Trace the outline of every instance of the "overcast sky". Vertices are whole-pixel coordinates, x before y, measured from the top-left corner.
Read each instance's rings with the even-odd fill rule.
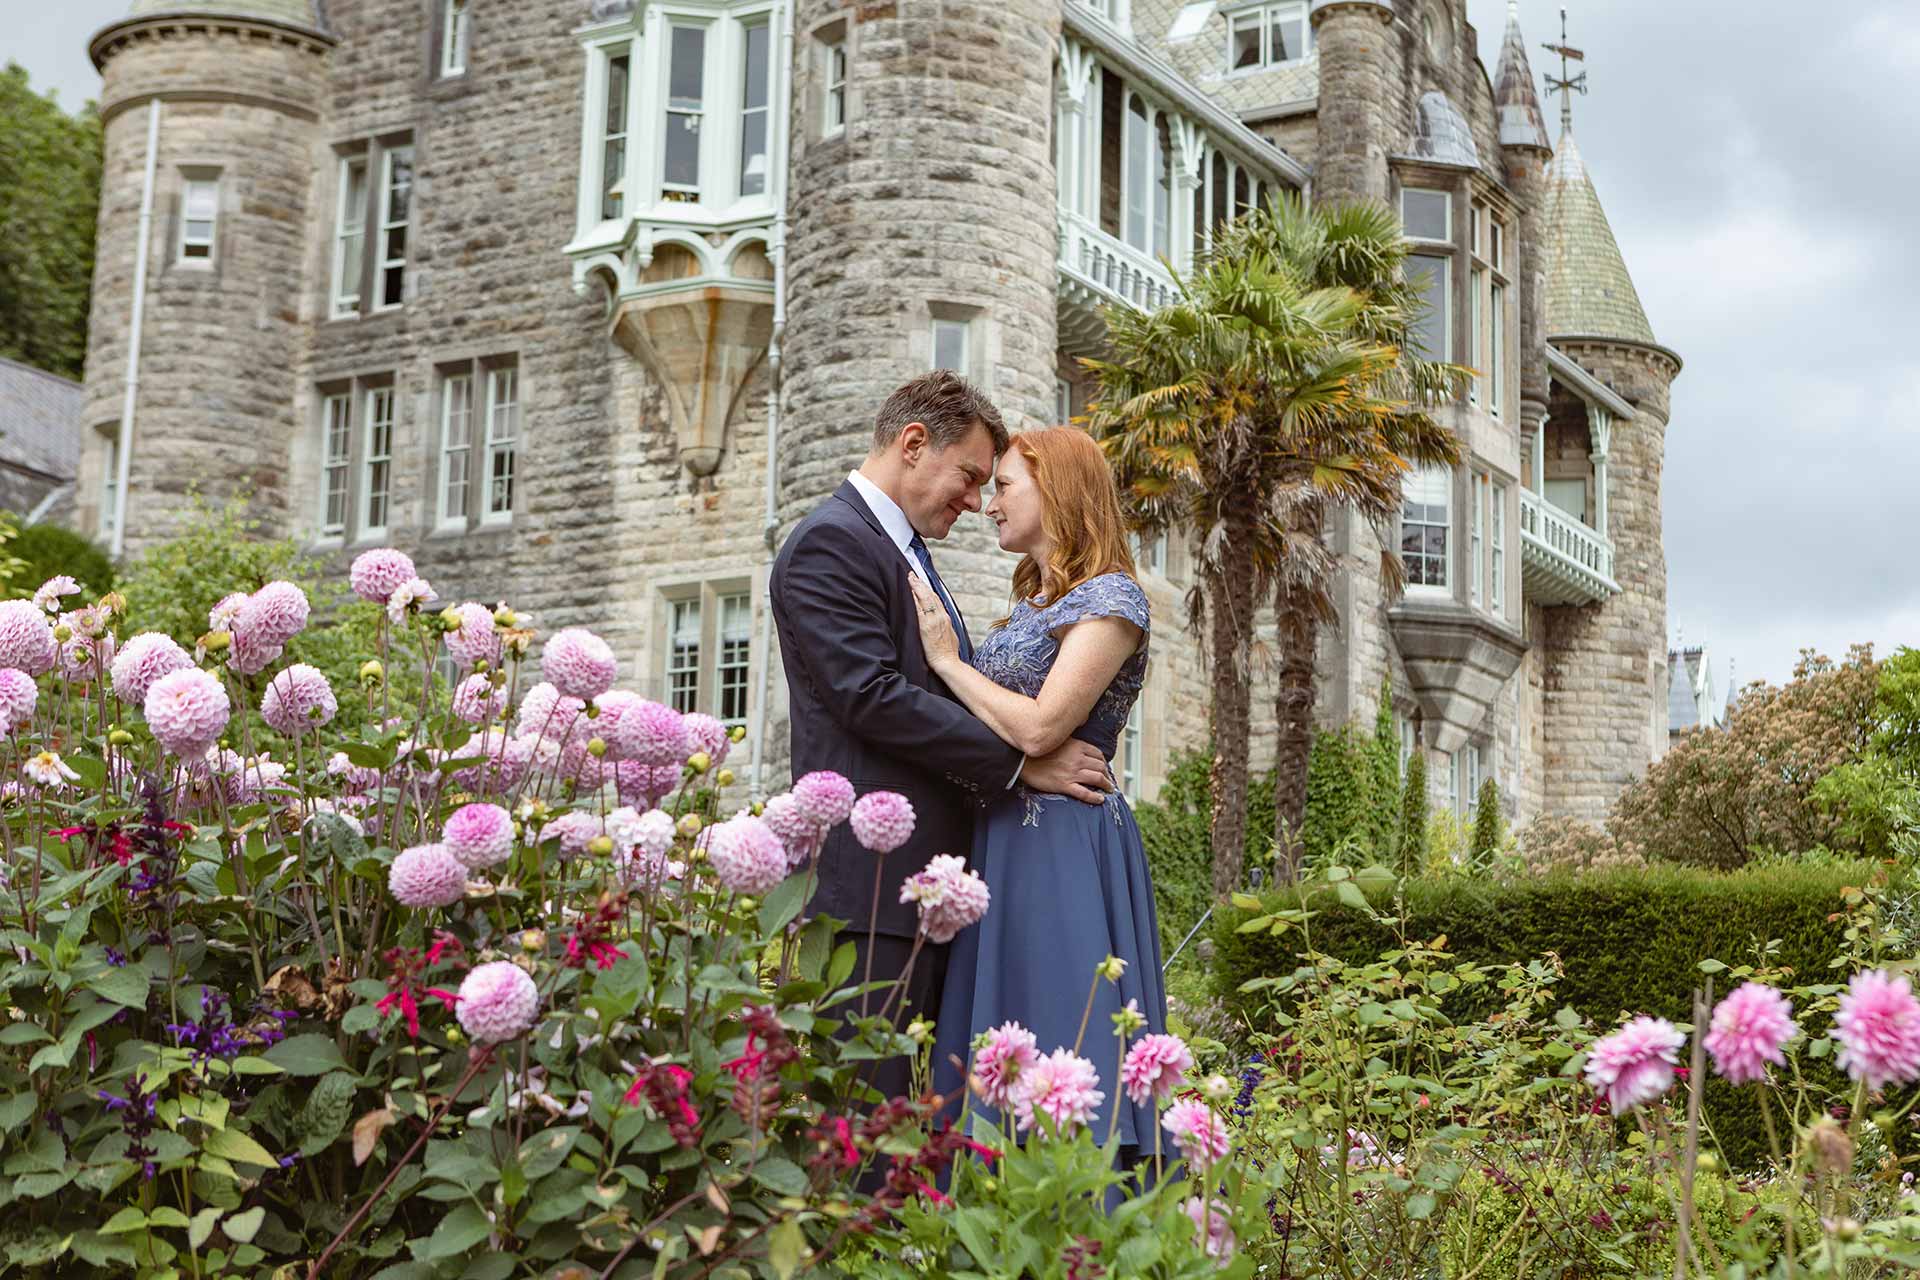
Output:
[[[1568,0],[1570,42],[1586,51],[1590,93],[1574,102],[1575,131],[1657,337],[1686,361],[1674,391],[1663,486],[1671,636],[1708,646],[1723,689],[1731,662],[1737,679],[1785,680],[1802,645],[1840,656],[1851,641],[1873,641],[1880,652],[1920,640],[1920,575],[1908,573],[1920,504],[1920,327],[1911,316],[1920,279],[1920,239],[1912,235],[1920,130],[1907,88],[1920,73],[1920,6],[1909,0],[1853,0],[1815,10],[1786,0],[1753,0],[1737,7],[1658,0]],[[88,35],[127,10],[127,0],[62,0],[0,36],[0,57],[19,61],[70,108],[98,94],[98,80],[85,53]],[[1560,0],[1520,0],[1521,16],[1536,74],[1558,65],[1540,46],[1558,36]],[[1506,0],[1467,0],[1485,61],[1496,61],[1506,19]],[[1543,101],[1551,130],[1557,131],[1557,101]]]

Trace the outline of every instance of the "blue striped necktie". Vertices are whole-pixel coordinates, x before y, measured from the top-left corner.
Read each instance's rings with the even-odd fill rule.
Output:
[[[973,656],[972,646],[963,622],[931,560],[929,550],[919,534],[915,533],[909,542],[909,547],[922,568],[923,574],[946,609],[958,640],[958,654],[963,661],[971,663]]]

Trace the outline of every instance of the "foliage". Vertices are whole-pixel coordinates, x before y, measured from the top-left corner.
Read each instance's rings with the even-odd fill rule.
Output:
[[[107,553],[83,535],[57,524],[38,523],[20,527],[8,549],[21,560],[23,567],[6,578],[10,596],[28,597],[46,580],[63,573],[73,577],[85,593],[97,596],[112,590],[115,584],[115,569]]]
[[[1163,955],[1168,957],[1212,903],[1209,786],[1212,758],[1206,753],[1188,750],[1176,753],[1155,801],[1133,807],[1153,881]],[[1272,790],[1271,775],[1253,778],[1248,791],[1245,860],[1261,866],[1266,860]]]
[[[1427,860],[1429,799],[1425,753],[1417,748],[1410,757],[1402,799],[1395,853],[1403,875],[1413,874],[1423,867]]]
[[[1815,807],[1833,818],[1835,840],[1841,847],[1861,849],[1876,857],[1891,853],[1900,829],[1920,800],[1920,651],[1902,648],[1880,664],[1872,712],[1872,735],[1866,751],[1855,761],[1839,765],[1815,783],[1810,796]]]
[[[1691,730],[1621,795],[1609,824],[1616,839],[1654,859],[1726,868],[1739,866],[1763,849],[1796,852],[1827,845],[1846,851],[1862,851],[1862,845],[1843,838],[1841,819],[1813,803],[1815,786],[1835,769],[1859,761],[1875,731],[1879,670],[1870,646],[1855,646],[1840,664],[1804,649],[1791,681],[1783,688],[1756,681],[1742,691],[1731,709],[1726,727]]]
[[[1350,725],[1315,732],[1307,781],[1306,819],[1302,834],[1306,865],[1317,865],[1330,856],[1349,836],[1359,835],[1364,843],[1371,847],[1376,806],[1375,796],[1376,758],[1372,742]]]
[[[0,355],[76,380],[84,370],[102,162],[102,129],[93,104],[71,116],[53,100],[30,89],[27,70],[10,61],[0,75]]]
[[[1370,745],[1373,773],[1372,798],[1368,826],[1373,846],[1381,857],[1391,856],[1399,821],[1401,788],[1399,744],[1395,729],[1390,681],[1383,678],[1380,690],[1372,739]]]
[[[0,512],[0,596],[29,595],[45,579],[33,576],[34,568],[22,555],[21,540],[22,530],[15,515],[9,512]]]
[[[1500,808],[1500,799],[1495,781],[1490,775],[1482,781],[1474,809],[1472,835],[1468,853],[1470,865],[1477,870],[1489,868],[1506,843],[1505,821]]]
[[[1646,858],[1636,847],[1622,844],[1608,831],[1567,815],[1540,815],[1519,832],[1516,869],[1525,874],[1542,875],[1558,871],[1576,871],[1645,866]]]

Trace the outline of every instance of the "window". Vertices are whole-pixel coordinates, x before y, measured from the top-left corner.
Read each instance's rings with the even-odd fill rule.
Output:
[[[936,317],[932,323],[933,349],[932,368],[950,370],[965,376],[968,370],[969,344],[969,323],[963,320]]]
[[[606,84],[603,108],[604,123],[601,162],[601,203],[600,216],[603,220],[619,218],[623,213],[628,132],[627,125],[630,61],[629,53],[622,52],[607,59]]]
[[[1137,568],[1143,572],[1164,576],[1166,571],[1166,555],[1169,537],[1164,530],[1149,537],[1139,533],[1133,535],[1134,550]]]
[[[99,539],[111,548],[120,519],[119,448],[118,428],[116,424],[103,430],[105,456],[99,519]]]
[[[1151,211],[1149,203],[1149,189],[1152,178],[1152,130],[1149,110],[1144,100],[1137,95],[1128,93],[1123,139],[1124,145],[1123,168],[1125,175],[1126,213],[1124,239],[1129,244],[1144,251],[1149,247],[1151,236]]]
[[[381,244],[376,309],[395,307],[403,302],[408,226],[413,170],[413,152],[410,145],[383,151],[382,188],[380,222]]]
[[[177,259],[182,262],[210,263],[213,259],[215,231],[218,213],[219,184],[217,178],[187,178],[184,183],[182,202],[181,235]]]
[[[349,470],[351,459],[351,395],[334,394],[324,397],[322,412],[323,447],[321,531],[323,535],[340,536],[345,534],[348,506]]]
[[[341,159],[334,259],[334,280],[331,315],[336,318],[354,314],[359,311],[361,283],[364,269],[365,222],[367,195],[368,159],[362,155],[345,157]]]
[[[1468,350],[1476,371],[1468,386],[1469,403],[1479,404],[1483,401],[1482,391],[1487,377],[1483,338],[1483,296],[1486,284],[1486,272],[1477,265],[1470,269]]]
[[[363,414],[365,439],[361,464],[362,488],[361,535],[385,534],[389,521],[393,427],[394,391],[390,385],[368,389],[365,393]]]
[[[1450,359],[1450,341],[1451,257],[1416,252],[1407,258],[1405,269],[1417,282],[1422,309],[1412,328],[1412,335],[1418,355],[1427,360],[1444,361]]]
[[[472,418],[472,373],[460,373],[444,377],[441,389],[441,498],[438,524],[466,524],[469,511],[469,488]]]
[[[1404,483],[1401,528],[1401,549],[1410,590],[1444,594],[1450,587],[1449,566],[1450,504],[1452,480],[1451,472],[1445,468],[1424,468],[1408,475]]]
[[[1506,343],[1506,280],[1501,273],[1504,254],[1504,237],[1501,224],[1487,207],[1477,202],[1472,207],[1469,250],[1471,259],[1469,298],[1470,329],[1466,361],[1477,370],[1469,388],[1469,401],[1483,406],[1491,417],[1502,417],[1505,395]]]
[[[1072,416],[1072,385],[1067,379],[1056,377],[1055,413],[1054,420],[1056,424],[1067,424]]]
[[[1398,727],[1399,745],[1399,759],[1400,771],[1404,774],[1416,748],[1415,726],[1412,720],[1400,716],[1396,713],[1395,719]]]
[[[1505,341],[1505,286],[1497,282],[1490,285],[1488,371],[1487,376],[1489,388],[1487,407],[1489,413],[1496,418],[1502,416],[1504,399],[1504,377],[1506,360]]]
[[[744,28],[744,76],[740,131],[740,169],[738,193],[742,198],[766,194],[769,162],[769,23],[762,22]]]
[[[1492,487],[1490,534],[1489,605],[1493,616],[1505,618],[1505,521],[1507,486],[1496,482]]]
[[[1477,802],[1482,776],[1482,748],[1477,745],[1470,745],[1461,752],[1465,757],[1467,789],[1463,798],[1466,807],[1471,809]]]
[[[847,97],[848,59],[844,39],[837,39],[822,44],[822,80],[823,86],[822,137],[836,136],[843,131],[847,120]]]
[[[1448,762],[1447,803],[1449,808],[1456,816],[1462,812],[1461,798],[1462,757],[1466,749],[1462,748],[1449,753]]]
[[[720,627],[718,661],[716,666],[717,692],[716,717],[729,726],[744,724],[747,718],[752,624],[751,596],[745,592],[725,595],[720,598]]]
[[[1298,61],[1311,52],[1312,32],[1308,20],[1306,3],[1295,0],[1289,3],[1272,4],[1235,13],[1229,17],[1228,65],[1231,71],[1245,71],[1278,66]]]
[[[1451,215],[1452,197],[1448,191],[1408,187],[1403,189],[1401,195],[1401,213],[1404,231],[1409,238],[1449,243],[1452,239]]]
[[[1469,562],[1470,602],[1478,608],[1483,597],[1483,539],[1485,495],[1489,487],[1487,476],[1476,473],[1472,476],[1470,495],[1470,533]]]
[[[697,711],[701,642],[701,611],[699,598],[675,601],[671,603],[666,674],[669,706],[684,714]]]
[[[1136,699],[1125,722],[1117,754],[1119,782],[1122,793],[1131,801],[1140,800],[1142,780],[1142,703]]]
[[[513,508],[513,491],[520,412],[516,366],[508,365],[488,369],[487,420],[487,501],[483,519],[490,521],[510,518]]]
[[[462,74],[465,70],[469,32],[468,0],[444,0],[442,28],[442,54],[439,74],[444,77]]]
[[[698,26],[673,25],[670,29],[667,108],[661,197],[663,201],[698,202],[700,198],[700,129],[704,111],[706,28]]]

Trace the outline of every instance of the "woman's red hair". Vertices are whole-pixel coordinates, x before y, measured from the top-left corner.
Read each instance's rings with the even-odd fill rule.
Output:
[[[1119,572],[1135,576],[1135,567],[1114,474],[1103,452],[1088,434],[1073,426],[1054,426],[1017,433],[1008,446],[1022,454],[1043,503],[1042,524],[1051,548],[1044,566],[1029,555],[1022,557],[1013,575],[1013,598],[1031,602],[1059,600],[1083,582],[1103,574]],[[993,625],[1003,626],[1009,620],[1003,617]]]

